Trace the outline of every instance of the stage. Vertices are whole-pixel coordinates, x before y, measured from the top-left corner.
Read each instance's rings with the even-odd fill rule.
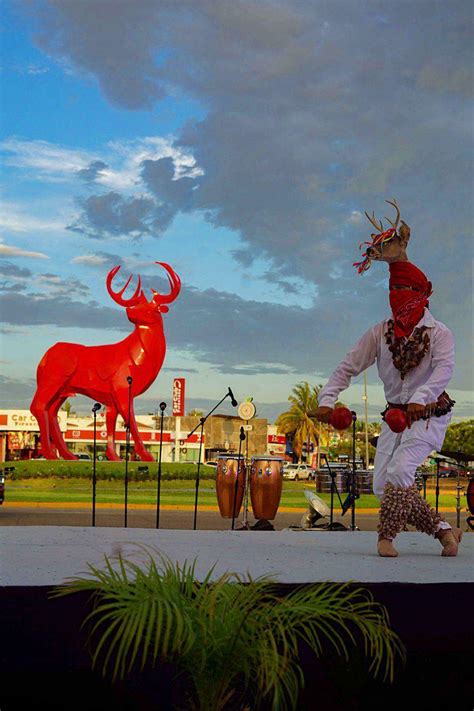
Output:
[[[87,563],[102,564],[105,555],[110,556],[120,551],[124,556],[136,558],[140,553],[138,546],[155,547],[172,559],[182,563],[197,558],[197,575],[203,577],[215,563],[215,576],[230,571],[255,577],[265,574],[282,584],[301,584],[324,581],[381,584],[474,584],[474,534],[465,533],[456,558],[441,558],[441,545],[434,539],[418,533],[404,532],[397,537],[396,545],[400,555],[397,559],[380,558],[376,552],[376,534],[372,532],[342,531],[225,531],[113,528],[35,526],[31,527],[6,527],[1,528],[0,581],[2,586],[49,586],[61,584],[67,578],[85,571]]]
[[[404,532],[397,537],[398,559],[382,559],[376,555],[376,532],[283,531],[271,532],[59,527],[51,526],[25,527],[1,527],[0,582],[0,671],[0,709],[10,711],[22,708],[88,709],[172,709],[165,686],[158,691],[155,677],[144,675],[121,685],[110,685],[91,669],[81,624],[91,605],[86,595],[50,600],[51,588],[87,570],[87,562],[101,566],[105,555],[122,554],[137,561],[143,556],[140,546],[154,547],[175,561],[197,560],[197,575],[202,578],[215,563],[214,577],[228,570],[257,577],[265,574],[274,579],[283,594],[297,585],[324,582],[345,582],[368,589],[376,599],[387,607],[391,623],[407,647],[407,665],[399,670],[393,686],[369,679],[362,671],[362,655],[354,651],[348,664],[328,651],[320,662],[304,657],[305,687],[298,710],[312,709],[320,704],[329,709],[367,710],[400,708],[435,709],[451,706],[460,711],[472,711],[474,628],[474,534],[465,532],[457,558],[442,558],[439,542],[423,534]]]

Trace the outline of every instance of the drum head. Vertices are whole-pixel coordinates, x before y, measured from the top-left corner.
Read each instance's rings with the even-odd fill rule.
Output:
[[[252,462],[257,461],[276,461],[281,462],[285,461],[283,458],[275,456],[265,455],[256,455],[251,458]]]

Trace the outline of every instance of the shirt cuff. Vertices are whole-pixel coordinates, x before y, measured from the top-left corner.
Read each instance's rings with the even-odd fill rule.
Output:
[[[321,407],[327,407],[334,408],[334,407],[336,400],[333,398],[329,396],[325,396],[321,397],[318,397],[318,405]]]

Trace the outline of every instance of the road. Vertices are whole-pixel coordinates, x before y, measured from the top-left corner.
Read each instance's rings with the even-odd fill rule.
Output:
[[[5,502],[0,508],[0,526],[90,526],[92,521],[90,508],[78,507],[68,507],[42,505],[16,505]],[[194,510],[161,510],[160,512],[160,528],[193,530]],[[231,528],[231,520],[222,519],[217,511],[198,510],[197,519],[197,528],[203,530],[226,530]],[[124,527],[124,508],[110,508],[101,506],[96,509],[96,527]],[[131,506],[128,511],[127,522],[128,527],[139,528],[156,528],[156,511],[152,509],[138,509]],[[279,512],[272,523],[277,531],[295,525],[299,525],[303,514],[302,510],[292,512]],[[362,531],[375,531],[378,520],[377,511],[372,514],[358,513],[356,508],[356,526]],[[351,524],[350,511],[343,517],[335,516],[335,521],[341,522],[348,528]],[[456,513],[442,513],[451,524],[456,523]],[[461,523],[464,528],[465,513],[461,511]],[[241,524],[241,517],[234,527],[238,528]],[[253,517],[249,516],[250,526],[254,523]]]

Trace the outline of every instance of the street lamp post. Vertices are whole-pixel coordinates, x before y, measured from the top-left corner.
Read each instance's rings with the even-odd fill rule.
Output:
[[[368,407],[367,384],[367,373],[368,372],[364,371],[364,393],[363,398],[365,406],[365,455],[366,462],[365,464],[367,470],[369,466],[369,452],[368,429]]]

